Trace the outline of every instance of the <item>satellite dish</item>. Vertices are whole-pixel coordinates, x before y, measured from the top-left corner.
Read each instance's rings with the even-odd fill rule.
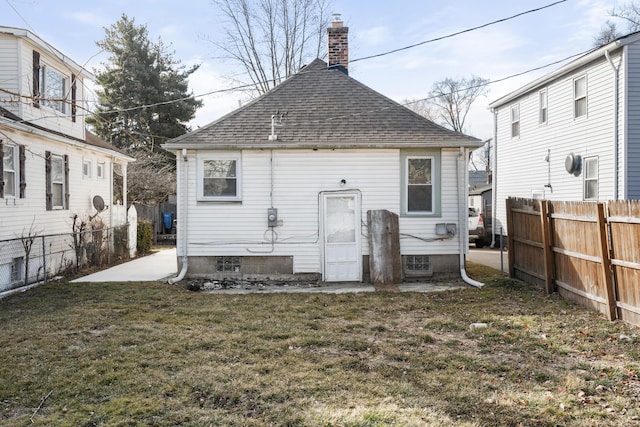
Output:
[[[97,195],[93,197],[92,202],[94,207],[98,212],[102,212],[106,208],[104,200],[101,196]]]
[[[573,153],[570,153],[565,159],[565,168],[568,173],[572,174],[576,174],[579,172],[581,164],[581,160],[580,156]]]

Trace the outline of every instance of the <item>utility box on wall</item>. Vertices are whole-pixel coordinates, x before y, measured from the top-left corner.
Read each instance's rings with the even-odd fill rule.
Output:
[[[268,223],[268,227],[276,227],[278,224],[278,210],[275,208],[269,208],[268,211],[267,215]]]

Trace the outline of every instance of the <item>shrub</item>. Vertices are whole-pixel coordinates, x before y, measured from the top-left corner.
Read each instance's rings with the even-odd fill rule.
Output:
[[[114,229],[114,254],[117,259],[125,259],[129,258],[128,239],[128,228],[127,224],[122,226],[116,227]]]
[[[145,254],[150,252],[153,242],[153,227],[151,222],[147,220],[139,220],[137,227],[137,248],[138,254]]]

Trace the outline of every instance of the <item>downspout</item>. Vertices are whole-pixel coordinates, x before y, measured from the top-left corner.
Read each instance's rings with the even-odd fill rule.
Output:
[[[468,200],[468,187],[467,182],[468,173],[465,173],[467,168],[466,153],[464,147],[460,147],[456,171],[458,186],[458,207],[459,225],[458,229],[459,245],[459,252],[460,272],[462,280],[469,285],[480,288],[484,286],[484,284],[468,277],[465,267],[465,252],[469,244],[468,229],[468,206],[466,200]]]
[[[619,132],[618,127],[619,115],[618,111],[619,93],[619,66],[615,66],[609,54],[609,50],[605,50],[605,56],[611,67],[614,72],[614,100],[613,104],[614,108],[613,118],[614,122],[614,154],[613,158],[615,175],[614,182],[614,200],[618,200],[619,180],[618,172],[619,160],[618,149],[619,151]],[[628,173],[625,169],[624,174]]]
[[[114,171],[116,160],[116,158],[113,154],[111,157],[111,163],[109,166],[109,178],[110,186],[109,184],[110,192],[110,204],[112,207],[110,210],[109,217],[110,221],[109,226],[112,227],[114,223],[114,211],[113,206],[115,206],[114,193]]]
[[[495,249],[496,245],[496,241],[495,237],[498,230],[496,229],[497,197],[497,165],[498,161],[497,152],[497,145],[498,141],[497,134],[497,122],[498,118],[496,109],[492,109],[494,120],[493,156],[493,160],[491,173],[492,179],[492,218],[491,222],[492,238],[490,247]]]
[[[182,199],[180,217],[181,217],[182,243],[182,268],[178,275],[174,278],[168,280],[168,284],[174,284],[180,281],[185,277],[188,268],[187,243],[187,237],[188,233],[187,228],[187,214],[188,192],[188,163],[187,148],[182,148],[182,157],[184,162],[181,168],[181,173],[183,181]]]

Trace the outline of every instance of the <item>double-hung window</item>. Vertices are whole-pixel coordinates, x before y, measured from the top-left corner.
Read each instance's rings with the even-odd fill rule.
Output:
[[[56,70],[51,67],[44,65],[40,71],[40,88],[42,100],[42,105],[52,108],[64,114],[68,112],[67,104],[66,100],[68,88],[68,79]]]
[[[39,52],[34,49],[33,54],[32,66],[33,78],[32,82],[33,106],[37,108],[41,106],[46,106],[66,115],[70,115],[71,121],[76,122],[77,106],[77,75],[71,74],[70,76],[60,72],[53,67],[41,60],[41,56]]]
[[[98,180],[99,179],[105,179],[105,172],[106,174],[105,167],[106,167],[105,162],[101,161],[98,161],[97,164],[96,172]]]
[[[26,149],[24,145],[12,145],[4,143],[0,138],[0,198],[26,198],[26,172],[25,168],[26,158]]]
[[[547,90],[543,90],[539,92],[539,124],[546,124],[548,119],[548,94]]]
[[[200,156],[198,160],[198,200],[203,201],[239,201],[242,199],[241,172],[241,157],[239,153],[220,153],[218,154],[205,154]]]
[[[64,179],[64,161],[62,156],[53,155],[51,161],[51,169],[52,167],[51,178],[52,208],[56,209],[62,209],[64,205],[65,184]]]
[[[434,203],[434,195],[433,186],[434,182],[433,157],[408,157],[406,166],[407,180],[407,212],[433,213]]]
[[[519,104],[518,104],[511,106],[511,137],[514,138],[519,137],[520,133],[520,108]]]
[[[574,118],[578,118],[587,115],[587,80],[585,75],[581,77],[577,78],[573,81],[574,95]]]
[[[83,159],[82,174],[84,179],[88,179],[92,178],[92,161],[90,160],[85,159],[84,161]]]
[[[584,200],[598,200],[598,157],[590,157],[584,159],[584,168],[583,172],[584,178]]]
[[[4,193],[3,197],[17,197],[17,149],[13,146],[4,146],[2,162],[3,170]]]
[[[431,216],[436,217],[441,215],[441,187],[440,166],[442,154],[440,150],[430,149],[413,149],[409,150],[401,150],[400,156],[401,164],[401,214],[405,216]]]
[[[45,154],[46,192],[46,210],[63,209],[68,209],[69,201],[69,157],[66,155],[58,155],[47,151]]]

